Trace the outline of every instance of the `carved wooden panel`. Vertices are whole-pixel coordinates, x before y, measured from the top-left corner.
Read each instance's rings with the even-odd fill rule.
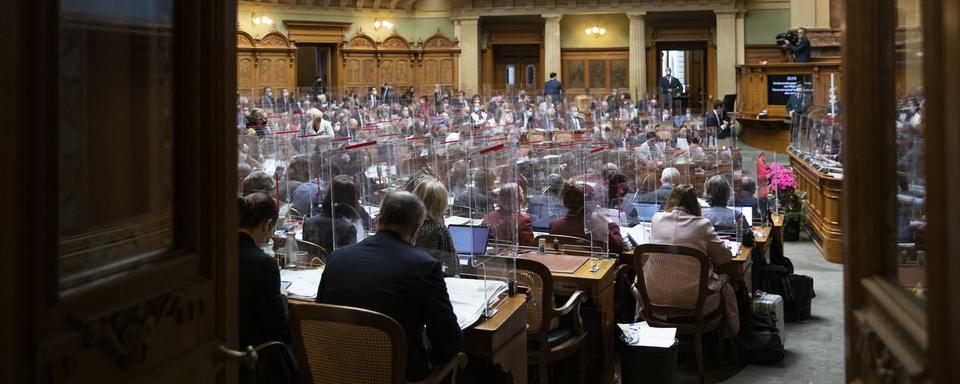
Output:
[[[571,95],[599,92],[604,93],[615,87],[623,89],[629,87],[628,53],[625,49],[568,49],[561,52],[562,64],[562,78],[564,82],[564,86]]]
[[[387,81],[398,95],[411,85],[419,94],[429,94],[436,83],[446,87],[456,87],[458,79],[459,51],[456,42],[438,33],[421,42],[412,43],[401,36],[395,34],[388,37],[382,42],[377,42],[365,34],[359,33],[346,42],[342,50],[344,71],[343,78],[344,88],[365,94],[369,87],[379,87]]]
[[[245,96],[253,100],[259,100],[265,87],[294,89],[296,85],[296,46],[283,35],[277,32],[269,33],[259,40],[254,39],[248,34],[242,31],[237,31],[237,88],[241,96]]]

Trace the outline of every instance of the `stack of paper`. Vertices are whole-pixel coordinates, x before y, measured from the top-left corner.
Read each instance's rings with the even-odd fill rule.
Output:
[[[627,235],[630,239],[633,244],[637,246],[649,243],[651,228],[648,224],[642,223],[632,227],[620,227],[621,233]]]
[[[507,291],[507,284],[503,281],[457,278],[444,278],[450,300],[460,328],[465,329],[477,322],[483,314],[488,305],[495,305],[501,294]]]
[[[735,257],[739,254],[741,247],[741,243],[736,241],[724,240],[725,246],[730,250],[731,254]]]
[[[318,269],[296,270],[284,269],[280,269],[281,281],[290,281],[291,285],[287,289],[289,297],[305,300],[314,301],[316,298],[323,271],[323,267]]]
[[[645,320],[644,322],[629,324],[617,324],[623,332],[623,339],[629,346],[638,346],[667,348],[671,347],[675,342],[676,332],[676,328],[657,328],[649,326]]]

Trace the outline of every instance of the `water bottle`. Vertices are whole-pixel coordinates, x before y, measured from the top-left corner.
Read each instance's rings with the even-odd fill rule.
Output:
[[[546,239],[544,238],[540,238],[539,241],[538,248],[538,252],[541,256],[542,255],[546,254]]]
[[[295,267],[297,263],[304,261],[302,260],[297,260],[298,247],[294,231],[291,230],[287,232],[287,238],[285,246],[285,250],[287,266],[289,268]]]

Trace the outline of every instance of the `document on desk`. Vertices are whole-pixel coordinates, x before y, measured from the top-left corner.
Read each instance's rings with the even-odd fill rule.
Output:
[[[444,278],[450,300],[460,328],[465,329],[477,322],[482,316],[487,305],[495,305],[501,294],[507,291],[507,284],[501,281],[459,278]]]
[[[280,269],[280,276],[282,281],[290,281],[291,285],[287,289],[289,297],[305,300],[314,301],[316,297],[323,271],[323,267],[318,269],[295,270],[287,269]]]
[[[617,324],[623,332],[623,339],[629,346],[638,346],[667,348],[671,347],[675,342],[676,332],[677,328],[659,328],[649,326],[646,321],[638,323],[626,324],[619,323]]]
[[[483,220],[481,219],[472,219],[467,217],[455,216],[449,216],[444,219],[447,226],[454,225],[463,225],[478,226],[482,224]]]
[[[632,227],[620,227],[621,233],[627,235],[633,243],[637,246],[644,244],[650,243],[650,237],[651,227],[646,224],[642,223]]]

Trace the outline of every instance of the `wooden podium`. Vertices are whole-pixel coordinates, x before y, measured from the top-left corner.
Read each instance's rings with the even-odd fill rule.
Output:
[[[740,138],[746,144],[760,149],[784,153],[789,142],[790,127],[785,121],[788,115],[785,104],[771,104],[768,95],[769,75],[798,75],[805,76],[813,82],[813,105],[826,105],[832,76],[839,96],[841,81],[841,66],[839,60],[800,63],[749,64],[737,66],[737,77],[738,91],[736,120],[741,126]],[[768,115],[760,117],[759,115],[764,109]]]

